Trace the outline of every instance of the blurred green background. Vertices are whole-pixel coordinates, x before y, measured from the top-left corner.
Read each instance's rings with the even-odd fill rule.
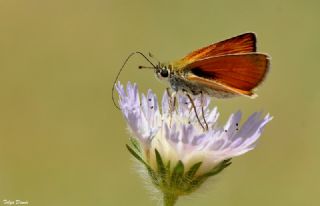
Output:
[[[29,201],[29,205],[63,206],[108,205],[156,205],[136,172],[131,158],[125,147],[128,136],[121,113],[112,106],[111,89],[114,78],[124,59],[133,51],[152,52],[159,60],[168,61],[177,59],[197,48],[249,31],[255,31],[258,36],[258,50],[272,55],[272,67],[267,79],[259,89],[257,99],[237,98],[230,100],[214,100],[221,113],[221,122],[225,121],[230,113],[241,109],[246,116],[255,111],[271,112],[275,119],[267,126],[258,146],[254,151],[233,160],[233,165],[220,175],[206,188],[194,198],[181,198],[177,205],[293,205],[319,205],[320,175],[320,139],[319,135],[320,95],[319,91],[320,5],[319,1],[262,1],[258,0],[226,1],[142,1],[102,0],[80,1],[0,0],[0,197],[0,206],[4,199]],[[143,92],[151,87],[160,96],[166,85],[156,82],[152,71],[138,70],[137,66],[146,62],[137,56],[129,63],[120,79],[124,82],[130,80],[138,83]]]

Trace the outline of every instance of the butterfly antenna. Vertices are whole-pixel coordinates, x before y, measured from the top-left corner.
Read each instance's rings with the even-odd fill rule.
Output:
[[[121,73],[128,61],[133,55],[138,54],[140,55],[150,63],[153,66],[149,68],[156,68],[156,67],[142,52],[136,51],[137,52],[132,52],[125,60],[123,63],[123,64],[119,70],[114,81],[112,88],[112,100],[114,105],[117,109],[121,109],[120,108],[116,103],[114,96],[114,92],[116,83],[119,78],[119,77]],[[141,67],[140,65],[139,68]]]
[[[137,68],[142,69],[154,69],[154,67],[152,66],[140,66]]]

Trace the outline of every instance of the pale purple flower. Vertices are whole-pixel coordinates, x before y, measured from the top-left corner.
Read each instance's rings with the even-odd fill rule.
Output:
[[[145,94],[140,95],[136,84],[128,83],[126,89],[118,82],[116,87],[120,97],[119,104],[124,117],[127,122],[129,131],[141,146],[141,157],[153,170],[157,170],[157,163],[154,151],[157,150],[161,156],[164,163],[168,163],[170,160],[171,165],[176,165],[178,161],[182,162],[186,171],[196,163],[201,162],[201,166],[197,171],[197,175],[205,174],[214,168],[220,163],[233,157],[241,155],[255,148],[257,141],[261,135],[264,127],[272,118],[268,113],[264,118],[260,112],[253,113],[244,123],[240,123],[241,117],[241,112],[239,111],[231,115],[224,126],[219,126],[217,122],[219,115],[216,107],[212,109],[209,109],[210,97],[205,97],[202,104],[200,97],[193,97],[201,121],[203,121],[201,110],[201,106],[204,106],[205,119],[208,123],[209,129],[205,131],[200,125],[191,106],[189,99],[184,94],[177,94],[178,105],[176,109],[170,111],[170,99],[166,91],[163,95],[160,108],[156,95],[150,90]]]

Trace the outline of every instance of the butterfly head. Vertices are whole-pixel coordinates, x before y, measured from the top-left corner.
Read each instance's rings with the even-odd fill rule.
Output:
[[[163,80],[167,80],[170,76],[171,72],[171,68],[170,65],[166,64],[158,64],[155,68],[155,73],[158,79]]]

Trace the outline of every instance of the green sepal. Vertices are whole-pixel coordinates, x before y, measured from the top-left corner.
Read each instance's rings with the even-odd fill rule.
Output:
[[[182,177],[182,176],[184,172],[184,165],[180,159],[173,170],[172,175],[173,176],[178,177]]]
[[[230,165],[231,165],[232,161],[231,163],[231,157],[230,159],[224,160],[216,166],[209,172],[203,175],[208,177],[216,175],[222,171],[223,170]]]
[[[166,167],[166,171],[168,171],[169,172],[171,167],[171,163],[170,159],[167,163]]]
[[[156,148],[155,151],[157,165],[157,169],[158,175],[159,175],[161,179],[163,184],[165,184],[166,180],[166,168],[160,154]]]
[[[170,185],[174,187],[175,188],[179,188],[181,185],[183,181],[184,169],[184,165],[180,159],[174,168],[171,176]]]
[[[231,164],[231,159],[228,159],[223,161],[217,165],[210,171],[204,174],[197,177],[190,182],[190,185],[192,185],[192,187],[188,187],[186,190],[186,192],[190,193],[194,191],[201,186],[203,182],[204,182],[210,177],[216,175]]]
[[[199,162],[195,164],[186,172],[185,177],[187,180],[191,180],[194,176],[200,167],[202,163],[203,162]]]
[[[127,144],[126,145],[126,146],[128,150],[131,154],[133,156],[139,161],[145,165],[146,167],[150,167],[143,159],[136,151]]]
[[[135,148],[137,152],[141,153],[141,147],[138,140],[135,138],[132,137],[130,138],[129,139],[131,143],[134,148],[134,150]]]
[[[126,143],[126,146],[128,150],[131,154],[133,156],[146,167],[147,171],[151,178],[153,183],[158,186],[159,186],[159,184],[157,180],[156,175],[154,171],[152,169],[143,159],[135,150],[128,145]]]

